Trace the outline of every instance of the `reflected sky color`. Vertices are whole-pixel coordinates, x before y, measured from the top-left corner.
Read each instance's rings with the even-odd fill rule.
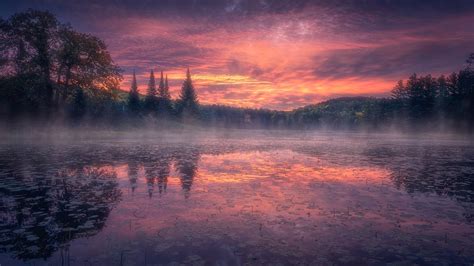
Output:
[[[145,91],[150,69],[163,70],[169,75],[172,97],[177,97],[187,67],[191,68],[201,102],[209,104],[215,103],[249,107],[261,107],[285,110],[340,96],[366,95],[375,96],[387,95],[396,82],[415,72],[422,74],[447,74],[462,67],[465,59],[472,50],[474,39],[474,3],[468,0],[446,1],[303,1],[241,0],[207,1],[86,1],[7,1],[0,3],[0,15],[5,16],[30,7],[50,10],[79,30],[92,33],[105,40],[115,60],[125,71],[122,89],[129,90],[132,70],[136,68],[141,92]]]
[[[322,134],[299,139],[262,137],[244,138],[227,135],[225,143],[219,138],[195,139],[187,143],[172,140],[145,144],[130,140],[91,142],[45,146],[34,144],[0,144],[0,218],[0,261],[8,265],[45,264],[137,265],[178,263],[197,264],[208,262],[236,265],[248,263],[274,264],[372,264],[376,265],[402,261],[408,264],[470,264],[474,259],[473,247],[474,193],[472,186],[474,151],[472,144],[461,141],[439,140],[435,144],[414,139],[386,139],[377,136]]]

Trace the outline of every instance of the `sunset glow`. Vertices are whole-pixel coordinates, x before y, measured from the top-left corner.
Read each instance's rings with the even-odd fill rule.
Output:
[[[0,265],[458,265],[474,265],[474,14],[474,0],[93,0],[77,1],[55,0],[1,0],[0,11]]]
[[[415,72],[423,74],[448,74],[454,69],[459,69],[472,48],[474,36],[472,27],[464,27],[474,23],[472,7],[467,1],[453,6],[443,2],[438,6],[426,7],[423,3],[411,4],[369,1],[362,4],[342,4],[332,1],[296,2],[290,1],[212,1],[196,5],[183,2],[179,4],[153,2],[138,4],[130,2],[110,3],[103,1],[88,5],[84,5],[59,1],[39,1],[28,4],[51,8],[60,17],[68,17],[73,26],[104,39],[115,61],[124,71],[124,79],[120,86],[122,90],[129,91],[132,71],[136,69],[140,92],[145,92],[150,69],[157,71],[163,70],[169,77],[172,97],[176,98],[185,75],[185,68],[190,67],[201,104],[218,104],[286,110],[341,96],[387,96],[397,81]],[[4,13],[23,9],[21,4],[10,5],[1,8]]]

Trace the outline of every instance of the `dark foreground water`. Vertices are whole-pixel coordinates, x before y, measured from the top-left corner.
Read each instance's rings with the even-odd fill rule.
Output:
[[[215,265],[266,264],[357,265],[390,263],[440,265],[448,264],[469,265],[474,264],[474,146],[463,141],[445,140],[429,141],[404,137],[369,135],[308,134],[290,137],[262,134],[252,137],[224,135],[220,137],[193,139],[139,140],[135,138],[70,141],[37,144],[31,141],[0,144],[0,265],[141,265],[176,264]]]

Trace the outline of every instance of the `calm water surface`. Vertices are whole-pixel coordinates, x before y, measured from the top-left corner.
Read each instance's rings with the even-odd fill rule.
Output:
[[[273,264],[349,265],[390,263],[440,265],[451,264],[471,266],[474,262],[474,145],[461,141],[445,140],[433,142],[417,139],[368,135],[342,135],[320,134],[301,137],[243,136],[163,141],[158,140],[108,139],[36,144],[31,141],[0,144],[0,265],[139,265],[184,264],[208,265]]]

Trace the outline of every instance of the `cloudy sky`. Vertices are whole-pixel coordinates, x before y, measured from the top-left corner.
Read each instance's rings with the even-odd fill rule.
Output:
[[[121,89],[128,90],[132,71],[136,70],[141,89],[145,91],[150,69],[166,71],[170,80],[173,94],[176,98],[185,74],[185,68],[190,67],[201,102],[286,110],[334,97],[361,95],[382,96],[387,95],[398,79],[404,79],[414,72],[422,74],[445,74],[461,68],[469,53],[474,50],[474,1],[408,0],[324,0],[320,1],[290,0],[154,0],[124,0],[70,1],[48,0],[15,1],[1,0],[0,5],[0,15],[5,18],[14,13],[29,8],[48,10],[56,14],[61,21],[68,22],[77,30],[94,34],[105,40],[114,59],[124,70],[124,80],[121,85]]]

